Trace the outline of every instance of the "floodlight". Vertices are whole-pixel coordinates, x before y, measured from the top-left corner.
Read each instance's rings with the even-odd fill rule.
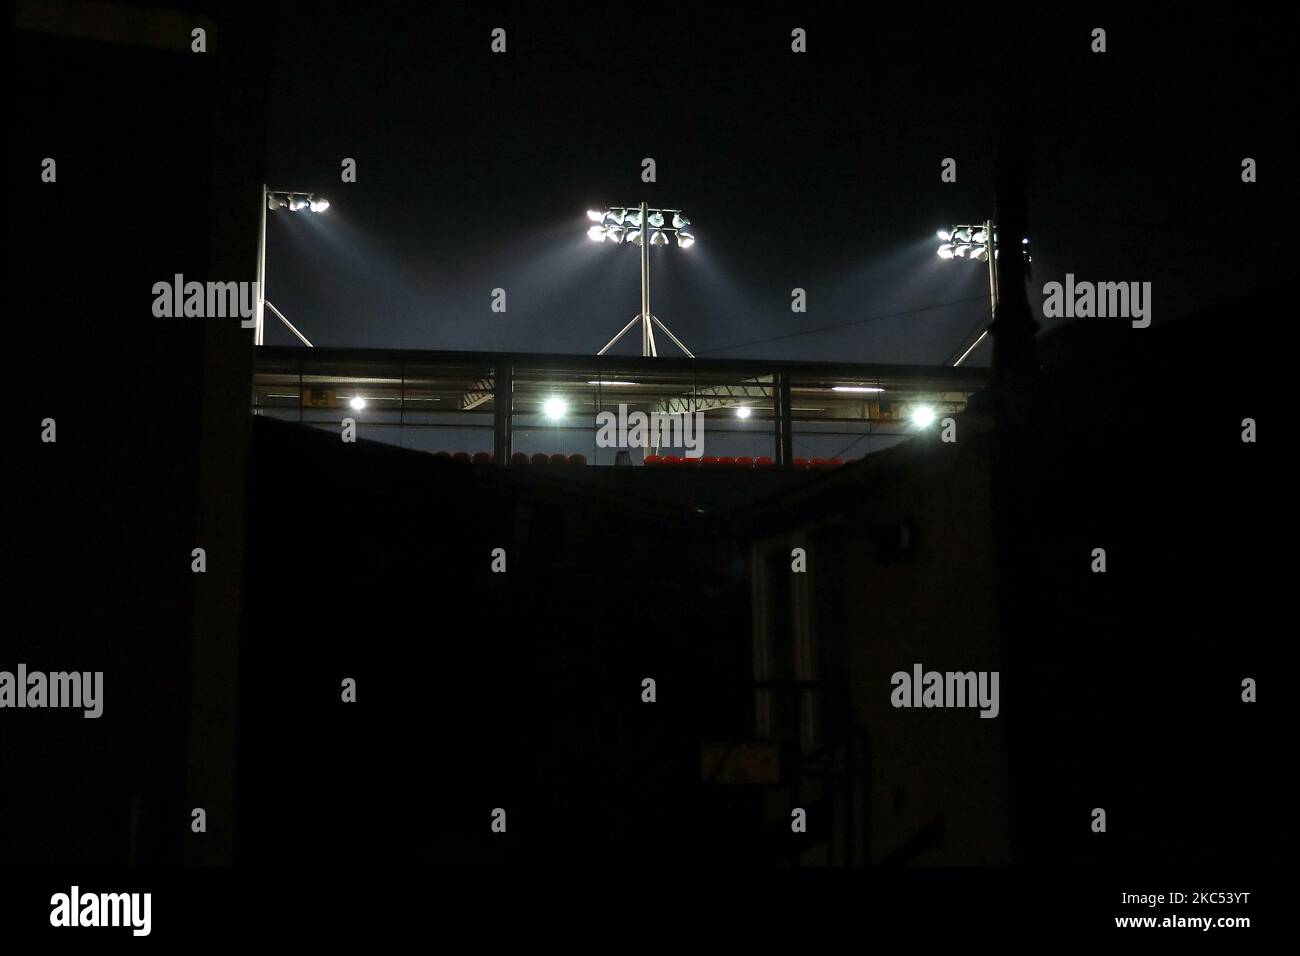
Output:
[[[854,386],[832,386],[832,391],[838,392],[857,393],[880,393],[885,390],[880,387]]]
[[[545,399],[543,406],[543,413],[548,419],[555,420],[562,418],[567,411],[567,404],[563,398],[556,396],[552,396]]]
[[[946,243],[952,239],[952,233],[948,230],[939,230],[937,233],[937,238]]]
[[[291,197],[288,203],[289,210],[295,212],[307,207],[309,203],[308,199],[303,196],[296,195]]]
[[[657,324],[679,349],[689,357],[695,357],[649,309],[650,246],[668,246],[674,236],[679,248],[688,248],[694,244],[695,236],[686,228],[691,222],[677,210],[652,209],[643,203],[635,207],[611,207],[606,209],[599,220],[600,225],[587,230],[592,241],[609,241],[614,244],[624,243],[638,247],[641,267],[641,308],[639,314],[596,354],[603,355],[639,322],[642,330],[642,355],[652,357],[657,355],[652,323]],[[588,214],[593,221],[597,221],[595,210],[590,210]]]
[[[948,259],[952,259],[954,256],[954,245],[950,243],[945,243],[939,247],[938,254],[941,258]]]
[[[322,197],[313,196],[310,200],[309,205],[310,211],[318,213],[327,210],[330,205],[329,201]]]
[[[988,236],[987,231],[983,229],[976,230],[972,236],[973,242],[981,244],[987,242]]]
[[[363,410],[366,406],[366,401],[360,396],[354,396],[350,401],[350,407],[355,410]]]
[[[268,209],[273,210],[284,208],[289,204],[284,199],[273,194],[269,194],[268,197]]]
[[[586,212],[587,217],[594,223],[602,223],[606,215],[605,211],[601,211],[590,209]]]
[[[952,238],[957,241],[965,243],[971,241],[971,229],[968,227],[962,227],[953,233]]]
[[[953,250],[953,256],[956,258],[964,258],[971,247],[969,244],[963,243],[955,246]]]
[[[747,419],[751,416],[752,410],[749,406],[737,406],[735,410],[736,416],[741,419]]]
[[[989,258],[988,246],[981,245],[975,248],[977,249],[971,253],[970,258],[983,262],[987,262]]]
[[[924,405],[915,405],[911,411],[911,417],[913,422],[917,427],[922,428],[927,427],[934,422],[936,416],[934,411],[930,406]]]

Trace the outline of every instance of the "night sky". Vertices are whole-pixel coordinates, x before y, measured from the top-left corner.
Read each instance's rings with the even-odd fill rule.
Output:
[[[987,314],[987,274],[983,265],[937,258],[935,228],[990,216],[996,147],[1007,116],[1001,82],[1018,61],[1028,97],[1033,265],[1030,306],[1041,313],[1042,284],[1070,273],[1096,281],[1150,281],[1156,323],[1239,296],[1276,278],[1285,160],[1276,140],[1281,64],[1260,31],[1218,16],[1187,23],[1152,14],[1027,15],[990,22],[980,11],[886,15],[857,4],[702,10],[699,4],[608,7],[596,14],[475,4],[474,10],[367,5],[285,7],[270,88],[267,178],[272,187],[320,191],[334,203],[324,216],[279,211],[269,215],[267,296],[318,345],[593,353],[638,310],[638,253],[587,240],[587,207],[638,203],[683,208],[697,227],[694,249],[652,249],[652,309],[700,356],[943,363]],[[1242,184],[1239,166],[1246,155],[1259,161],[1259,183]],[[357,159],[358,182],[339,183],[341,158]],[[1093,26],[1107,29],[1108,53],[1089,52]],[[490,53],[490,32],[505,27],[509,52]],[[957,159],[958,183],[940,182],[942,158]],[[808,53],[790,52],[790,30],[808,31]],[[293,344],[287,329],[268,321],[268,343]],[[491,289],[507,289],[508,312],[490,312]],[[658,182],[641,184],[640,161],[656,159]],[[789,309],[794,287],[807,289],[807,314]]]

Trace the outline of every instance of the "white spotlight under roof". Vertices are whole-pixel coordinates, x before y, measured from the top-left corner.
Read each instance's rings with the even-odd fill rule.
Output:
[[[551,420],[557,420],[563,418],[566,413],[568,408],[567,403],[564,399],[558,396],[551,396],[546,398],[543,404],[543,412],[546,417]]]
[[[350,401],[350,407],[355,410],[363,410],[366,406],[366,400],[360,396],[354,396]]]
[[[850,386],[838,385],[832,387],[832,391],[838,392],[857,393],[881,393],[885,390],[881,387],[869,386]]]
[[[735,410],[736,416],[741,419],[747,419],[751,417],[752,409],[747,406],[737,406]]]
[[[927,405],[914,405],[911,410],[911,418],[914,424],[920,428],[925,428],[932,424],[935,420],[936,416],[933,408]]]

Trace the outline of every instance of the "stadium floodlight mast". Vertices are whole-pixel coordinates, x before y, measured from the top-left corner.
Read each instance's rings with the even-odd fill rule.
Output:
[[[269,189],[264,183],[262,191],[257,271],[257,286],[258,292],[255,310],[254,345],[259,346],[264,345],[264,309],[269,308],[295,336],[307,346],[312,348],[312,344],[265,296],[266,222],[267,211],[287,208],[293,213],[305,208],[314,213],[324,212],[331,205],[324,197],[308,192]]]
[[[938,231],[937,236],[942,242],[937,251],[941,259],[966,259],[988,263],[990,294],[990,323],[995,319],[998,305],[997,267],[998,249],[998,236],[996,224],[992,219],[979,224],[954,225],[951,229]],[[958,366],[977,349],[989,332],[987,326],[982,328],[971,344],[959,351],[952,364]],[[1029,240],[1024,238],[1021,245],[1028,245]],[[1033,261],[1025,251],[1027,261]]]
[[[587,232],[592,241],[639,246],[641,251],[641,310],[596,354],[603,355],[640,321],[642,334],[642,356],[658,356],[653,327],[658,327],[687,357],[695,358],[685,346],[650,309],[649,262],[649,246],[654,245],[666,246],[673,235],[679,248],[686,249],[695,243],[695,238],[690,222],[680,210],[650,208],[643,202],[637,207],[615,207],[604,210],[588,210],[587,216],[594,223]]]

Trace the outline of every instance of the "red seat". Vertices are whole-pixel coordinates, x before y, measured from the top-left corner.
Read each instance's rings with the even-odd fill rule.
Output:
[[[767,468],[774,467],[775,463],[771,457],[767,456],[759,456],[754,463],[756,468]]]
[[[454,460],[458,462],[469,463],[471,459],[468,453],[462,451],[458,451],[452,456]]]
[[[538,452],[531,456],[531,464],[536,465],[546,465],[550,463],[550,458],[547,454]]]
[[[716,456],[706,456],[701,459],[702,466],[709,467],[716,466],[719,460]]]
[[[682,457],[680,464],[684,467],[699,467],[701,463],[702,459],[698,457]]]
[[[815,457],[810,460],[809,464],[810,468],[820,470],[826,468],[828,463],[826,458],[821,457]]]
[[[676,455],[665,455],[662,460],[664,465],[673,466],[679,466],[681,463],[681,458]]]
[[[584,454],[576,453],[575,454],[569,455],[567,460],[567,464],[572,465],[587,465],[587,460]]]
[[[471,457],[474,464],[490,464],[494,459],[493,454],[488,452],[477,452]]]
[[[511,457],[511,464],[515,466],[525,465],[529,464],[529,457],[526,453],[520,452],[514,452]]]
[[[736,458],[728,456],[723,456],[718,459],[718,465],[724,467],[733,467],[736,463]]]
[[[549,459],[549,463],[553,465],[562,465],[567,464],[567,457],[561,453],[553,453]]]
[[[740,456],[735,459],[736,466],[743,468],[752,468],[754,465],[754,459],[747,456]]]
[[[662,465],[663,461],[662,456],[652,454],[650,455],[646,455],[644,459],[644,464],[647,466],[657,466]]]
[[[842,467],[845,463],[843,459],[837,458],[833,458],[828,461],[829,467],[833,468],[837,468]]]
[[[807,459],[800,457],[795,457],[792,462],[792,467],[796,469],[805,470],[808,468],[809,463]]]

